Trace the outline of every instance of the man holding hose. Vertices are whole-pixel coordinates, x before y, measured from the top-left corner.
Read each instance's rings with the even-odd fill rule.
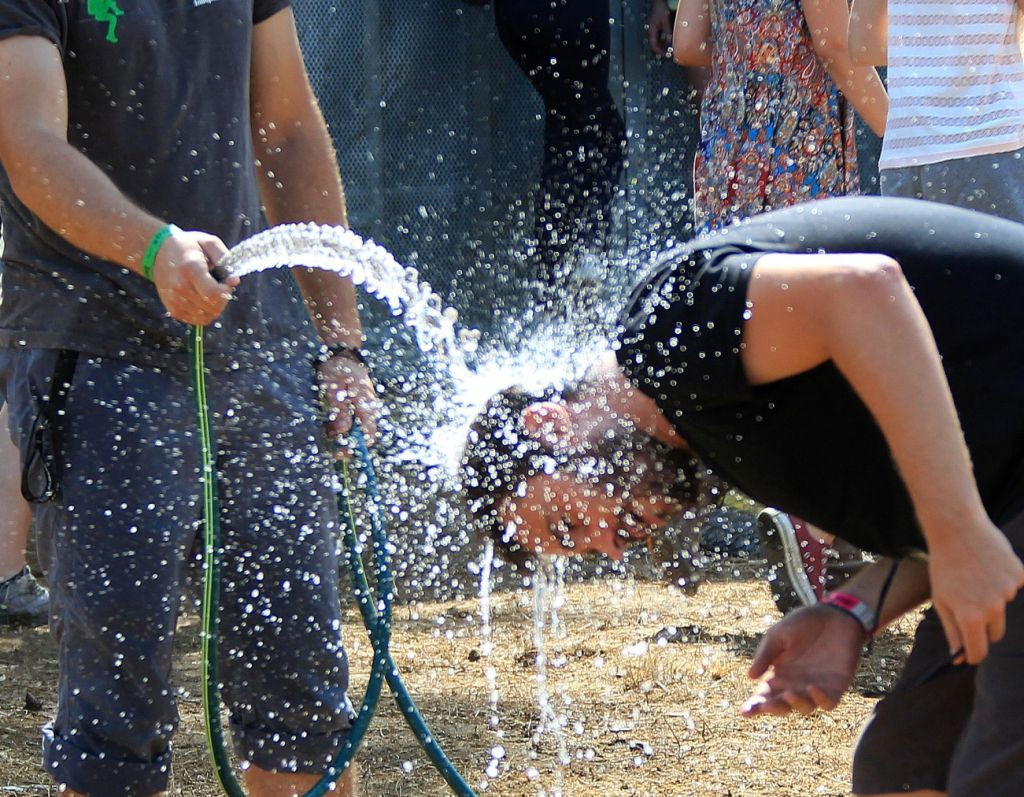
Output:
[[[220,650],[225,694],[237,754],[249,763],[244,776],[252,795],[303,794],[342,745],[353,712],[346,696],[348,668],[340,636],[334,534],[337,519],[328,435],[345,433],[355,417],[373,437],[375,394],[359,353],[362,337],[352,282],[320,271],[270,272],[220,283],[210,272],[227,247],[261,229],[261,210],[269,222],[346,223],[342,188],[326,128],[310,89],[287,0],[138,0],[114,16],[97,13],[91,0],[0,0],[0,200],[5,224],[4,297],[0,314],[0,372],[48,564],[61,666],[56,717],[44,730],[44,765],[69,794],[150,796],[167,789],[177,712],[169,676],[179,590],[201,517],[198,433],[187,373],[186,324],[205,325],[208,396],[218,448],[223,568]]]

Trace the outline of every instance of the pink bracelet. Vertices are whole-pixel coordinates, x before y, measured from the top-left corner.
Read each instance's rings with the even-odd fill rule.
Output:
[[[842,612],[857,621],[869,639],[872,638],[877,628],[877,618],[874,610],[858,597],[842,591],[827,593],[821,601],[821,604]]]

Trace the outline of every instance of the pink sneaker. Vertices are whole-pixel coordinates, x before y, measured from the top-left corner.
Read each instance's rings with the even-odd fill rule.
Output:
[[[778,609],[784,614],[797,608],[818,603],[825,591],[825,578],[827,545],[807,528],[801,520],[775,509],[765,509],[757,516],[757,528],[762,550],[768,565],[768,579],[774,601]]]

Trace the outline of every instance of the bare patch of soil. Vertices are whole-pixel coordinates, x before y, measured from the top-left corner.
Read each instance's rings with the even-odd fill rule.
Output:
[[[610,578],[567,586],[563,636],[548,640],[549,690],[557,712],[566,718],[564,737],[571,763],[559,767],[552,733],[531,741],[539,718],[530,592],[508,591],[493,595],[495,649],[490,657],[482,655],[478,605],[473,601],[396,607],[392,650],[414,698],[451,759],[478,792],[509,797],[551,795],[560,786],[565,797],[616,795],[702,797],[848,795],[848,765],[858,730],[894,677],[910,642],[911,621],[883,635],[860,670],[855,686],[834,713],[804,718],[743,720],[737,713],[751,686],[744,674],[759,636],[776,617],[766,585],[755,579],[712,581],[688,598],[660,584]],[[55,708],[56,650],[45,629],[1,629],[0,634],[0,795],[56,795],[39,763],[39,728]],[[449,793],[421,751],[391,700],[384,698],[358,759],[361,795],[425,797]],[[176,661],[182,723],[176,742],[172,794],[184,797],[217,795],[205,748],[198,688],[199,619],[187,614],[180,623]],[[354,699],[359,699],[370,661],[370,647],[356,611],[349,610],[345,629],[353,671]],[[488,690],[484,671],[489,662],[497,668],[501,718],[496,730],[488,726]],[[506,750],[497,777],[489,780],[484,773],[496,745]],[[668,626],[679,630],[664,645],[652,640]]]

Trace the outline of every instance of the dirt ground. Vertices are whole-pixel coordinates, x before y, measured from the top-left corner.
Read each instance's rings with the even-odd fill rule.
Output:
[[[445,750],[477,792],[506,797],[625,795],[725,797],[848,795],[848,763],[858,729],[891,681],[909,643],[910,622],[883,635],[861,669],[854,687],[834,713],[807,718],[743,720],[737,713],[750,688],[745,671],[760,634],[776,617],[766,585],[752,577],[704,583],[696,595],[688,598],[660,584],[615,577],[569,586],[561,615],[565,632],[547,638],[548,692],[564,727],[562,744],[571,762],[559,766],[554,731],[532,740],[539,717],[531,591],[506,591],[493,596],[494,648],[490,658],[483,655],[478,601],[397,607],[392,648],[410,690]],[[55,795],[39,765],[39,727],[54,710],[55,649],[45,629],[0,631],[0,795]],[[383,700],[358,760],[361,795],[426,797],[448,793],[390,700]],[[172,795],[195,797],[217,794],[204,745],[198,685],[199,618],[188,614],[181,620],[176,662],[182,724],[176,742]],[[370,648],[356,611],[351,610],[345,631],[353,667],[353,697],[358,701],[368,668]],[[498,728],[489,728],[487,662],[495,666],[500,700]],[[678,641],[661,644],[652,641],[661,629],[679,628]],[[485,775],[495,747],[505,749],[494,778]]]

